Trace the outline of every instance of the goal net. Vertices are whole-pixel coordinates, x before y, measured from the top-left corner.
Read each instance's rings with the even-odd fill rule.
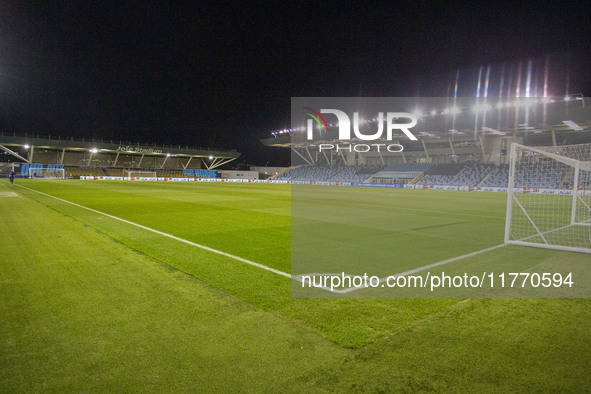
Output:
[[[512,143],[511,149],[508,190],[505,242],[515,244],[563,250],[591,253],[591,144],[544,147],[530,147]]]
[[[152,178],[156,179],[157,175],[155,171],[144,171],[128,170],[124,170],[124,177],[137,179],[140,178]]]
[[[66,177],[64,168],[29,168],[29,172],[28,174],[29,178],[40,179],[65,179]]]

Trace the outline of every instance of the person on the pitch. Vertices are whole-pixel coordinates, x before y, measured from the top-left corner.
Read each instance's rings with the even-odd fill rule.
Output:
[[[15,172],[14,171],[10,171],[9,175],[9,179],[12,186],[14,183]]]

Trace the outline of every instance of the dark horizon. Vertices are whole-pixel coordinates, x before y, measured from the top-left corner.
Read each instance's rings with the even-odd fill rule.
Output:
[[[437,96],[448,94],[450,79],[460,69],[464,95],[472,95],[476,81],[473,75],[480,67],[511,67],[531,59],[539,65],[548,57],[552,64],[551,94],[578,93],[589,94],[591,86],[589,46],[587,40],[591,31],[587,10],[552,2],[514,5],[493,4],[458,7],[414,3],[385,6],[377,2],[365,6],[300,3],[251,5],[239,3],[170,6],[163,2],[151,2],[137,7],[117,2],[83,4],[76,2],[4,2],[0,7],[2,27],[0,66],[0,126],[3,132],[136,141],[234,149],[244,154],[240,162],[255,165],[289,164],[289,151],[265,147],[258,141],[272,130],[289,127],[290,97],[321,96]]]

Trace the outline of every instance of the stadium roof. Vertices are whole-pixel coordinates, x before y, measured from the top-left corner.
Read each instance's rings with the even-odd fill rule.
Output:
[[[491,135],[495,136],[530,135],[551,136],[555,140],[557,132],[561,135],[584,136],[591,141],[591,109],[586,104],[582,93],[558,98],[523,98],[510,100],[505,102],[489,99],[489,104],[476,105],[466,105],[460,108],[437,108],[416,114],[419,120],[413,132],[418,139],[426,143],[435,143],[451,139],[456,142],[473,141],[481,136]],[[323,133],[321,138],[316,138],[312,141],[306,141],[301,137],[305,132],[304,127],[272,131],[270,138],[261,139],[263,145],[288,148],[316,146],[322,143],[335,143],[338,139],[338,124],[329,125],[327,132]],[[529,109],[528,122],[516,121],[515,113]],[[366,120],[368,127],[375,131],[375,119]],[[356,139],[340,142],[363,143],[367,142]],[[482,122],[484,113],[488,117],[486,122]],[[476,98],[471,98],[472,102],[476,103]]]
[[[25,162],[30,162],[29,159],[16,152],[14,148],[18,150],[39,149],[53,150],[65,152],[82,152],[124,154],[129,155],[175,157],[202,159],[209,158],[210,162],[203,161],[208,169],[216,168],[237,159],[241,154],[234,150],[227,150],[196,148],[178,145],[167,145],[145,144],[119,141],[96,139],[89,140],[69,138],[65,139],[39,136],[32,137],[0,134],[0,149]]]

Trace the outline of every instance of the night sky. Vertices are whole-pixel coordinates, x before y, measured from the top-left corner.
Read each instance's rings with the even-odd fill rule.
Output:
[[[591,96],[591,14],[575,2],[544,3],[536,1],[508,5],[493,1],[467,6],[426,2],[341,2],[333,4],[318,2],[197,2],[192,7],[171,2],[3,1],[0,6],[0,127],[4,133],[56,135],[238,149],[247,164],[289,164],[289,151],[265,147],[257,141],[270,130],[288,127],[291,96],[446,96],[451,76],[461,69],[460,95],[474,95],[473,72],[481,66],[511,64],[520,60],[551,58],[555,77],[551,84],[556,93],[581,92]]]

